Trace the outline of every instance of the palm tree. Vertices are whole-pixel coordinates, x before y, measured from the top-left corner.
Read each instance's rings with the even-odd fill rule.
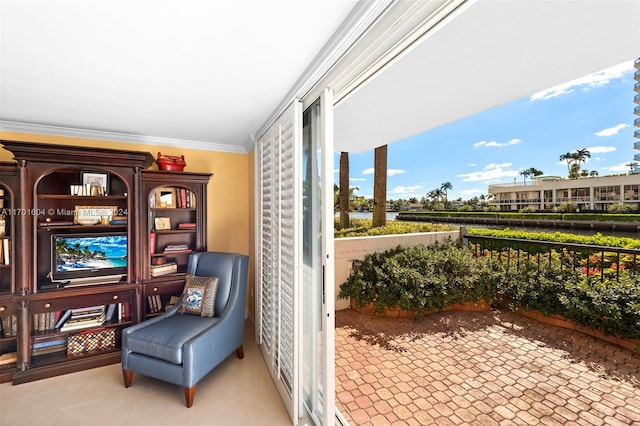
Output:
[[[529,169],[525,169],[521,171],[520,172],[519,174],[523,176],[523,185],[526,185],[526,179],[529,175]]]
[[[630,168],[630,173],[632,173],[639,164],[636,162],[631,162],[624,165]]]
[[[575,160],[575,154],[571,152],[567,152],[567,153],[560,155],[559,160],[562,161],[566,161],[568,169],[568,173],[570,174],[571,172],[571,165],[574,160]]]
[[[387,145],[383,145],[375,149],[374,154],[374,181],[373,216],[373,220],[372,227],[386,226],[386,207],[387,161]]]
[[[575,160],[577,163],[579,168],[582,163],[585,163],[587,158],[590,158],[590,153],[586,148],[582,148],[575,151]]]
[[[451,183],[447,181],[441,184],[440,188],[444,193],[444,199],[445,209],[449,208],[448,207],[448,196],[447,191],[452,189],[453,188]]]
[[[339,200],[340,222],[340,229],[345,229],[349,227],[349,197],[350,193],[349,188],[349,159],[348,152],[341,152],[340,155],[339,182]]]

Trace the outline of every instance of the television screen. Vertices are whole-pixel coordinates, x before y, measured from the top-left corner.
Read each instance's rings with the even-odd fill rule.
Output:
[[[52,263],[51,274],[52,281],[71,281],[85,278],[100,277],[114,275],[125,275],[127,271],[127,233],[101,233],[99,234],[54,234],[51,238]]]

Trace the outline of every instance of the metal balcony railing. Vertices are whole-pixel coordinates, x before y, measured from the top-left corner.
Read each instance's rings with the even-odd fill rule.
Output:
[[[516,239],[486,236],[469,235],[463,232],[463,240],[466,245],[473,250],[476,256],[486,256],[506,262],[508,267],[513,267],[517,272],[521,267],[535,265],[539,269],[548,266],[559,265],[560,269],[569,268],[589,276],[598,277],[604,282],[605,277],[618,279],[623,271],[640,274],[640,249],[623,248],[567,243],[560,243],[534,240]]]

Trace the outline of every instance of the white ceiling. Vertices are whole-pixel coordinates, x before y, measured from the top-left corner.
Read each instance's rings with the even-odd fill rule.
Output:
[[[0,1],[0,118],[4,125],[22,123],[77,129],[102,131],[116,141],[121,134],[165,140],[169,144],[246,152],[251,146],[251,135],[261,128],[356,3],[350,0],[193,1],[85,0]],[[555,0],[469,0],[464,11],[445,25],[440,26],[388,68],[337,105],[335,112],[336,149],[357,152],[395,141],[549,87],[640,56],[640,0]]]
[[[118,0],[112,1],[78,0],[10,1],[2,0],[0,4],[0,120],[166,138],[175,143],[203,142],[222,149],[237,146],[245,150],[251,143],[251,135],[258,130],[355,5],[353,0],[324,1],[318,0],[230,0],[226,1],[162,0]]]

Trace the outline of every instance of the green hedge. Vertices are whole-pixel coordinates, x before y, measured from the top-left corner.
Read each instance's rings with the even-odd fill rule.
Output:
[[[398,213],[400,214],[410,216],[432,216],[455,217],[475,217],[498,218],[498,212],[470,212],[448,211],[424,211],[414,212],[402,211]]]
[[[334,219],[334,238],[338,238],[364,236],[373,236],[414,233],[435,232],[449,231],[456,230],[457,228],[444,224],[394,221],[387,221],[386,226],[380,227],[372,227],[372,219],[350,219],[350,228],[343,229],[339,229],[339,219]]]
[[[502,230],[490,229],[483,229],[470,227],[467,230],[468,235],[491,236],[505,238],[545,241],[552,242],[594,245],[612,247],[640,249],[640,239],[625,237],[606,236],[599,233],[590,236],[556,232],[552,233],[540,232],[517,231],[506,228]]]
[[[640,222],[640,214],[621,214],[579,213],[564,213],[563,216],[563,220],[582,221],[610,221],[633,222]]]
[[[585,221],[612,221],[635,222],[640,222],[640,214],[622,214],[600,213],[532,213],[510,212],[471,212],[449,211],[428,211],[410,212],[402,211],[398,213],[407,216],[419,217],[422,216],[459,217],[478,217],[492,218],[515,219],[550,220]]]

